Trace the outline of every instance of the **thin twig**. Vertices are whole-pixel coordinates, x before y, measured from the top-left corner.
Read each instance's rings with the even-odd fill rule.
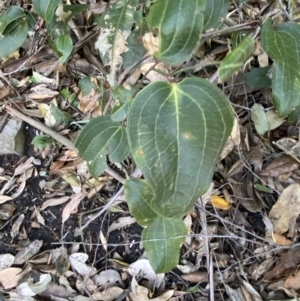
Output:
[[[79,232],[83,231],[89,224],[100,216],[105,212],[111,207],[113,206],[113,205],[122,194],[124,191],[124,186],[122,186],[119,190],[110,200],[97,214],[93,215],[91,219],[84,225],[79,228],[78,231]],[[132,175],[130,176],[133,178],[137,178],[141,177],[142,174],[140,169],[136,168]]]
[[[77,151],[77,150],[74,144],[71,140],[60,134],[56,132],[39,121],[36,120],[30,117],[23,114],[23,113],[16,109],[10,106],[6,106],[6,109],[8,113],[15,116],[46,134],[53,138],[55,140],[64,145],[71,150]],[[108,174],[117,180],[121,183],[124,184],[125,179],[118,174],[112,169],[108,166],[105,171]]]
[[[68,148],[72,150],[76,150],[74,143],[71,140],[60,134],[51,129],[39,121],[36,120],[30,117],[25,115],[21,112],[18,110],[10,106],[6,106],[6,109],[8,113],[15,116],[34,127],[53,138],[54,139]]]

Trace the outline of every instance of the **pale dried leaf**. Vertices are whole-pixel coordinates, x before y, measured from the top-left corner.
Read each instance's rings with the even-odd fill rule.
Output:
[[[87,266],[85,262],[88,260],[88,255],[85,253],[75,253],[71,255],[70,254],[69,259],[70,263],[73,269],[77,271],[80,275],[85,276],[89,276],[89,274],[91,270],[91,268]]]
[[[22,264],[26,262],[28,260],[34,255],[38,253],[42,245],[43,245],[43,241],[41,240],[35,240],[26,247],[25,247],[20,251],[16,254],[14,262],[14,264]]]
[[[234,121],[234,126],[233,126],[231,134],[227,140],[225,145],[220,156],[220,160],[222,160],[228,156],[231,153],[235,146],[238,146],[240,143],[240,129],[239,124],[237,118],[235,118]]]
[[[155,37],[152,32],[148,32],[150,33],[146,33],[143,37],[143,44],[146,49],[150,55],[154,55],[155,53],[159,51],[159,37]]]
[[[50,274],[42,274],[40,275],[40,279],[38,282],[34,283],[29,279],[27,282],[24,282],[17,286],[16,291],[19,295],[27,297],[28,296],[34,296],[46,290],[48,283],[50,283],[51,279],[51,278]]]
[[[41,208],[40,209],[41,211],[47,208],[48,207],[60,205],[64,203],[70,199],[70,196],[62,196],[64,197],[57,198],[53,198],[49,199],[43,203]]]
[[[24,214],[20,214],[20,215],[16,221],[14,222],[10,232],[10,234],[12,238],[12,239],[17,235],[18,235],[20,227],[24,220],[25,216]]]
[[[108,234],[113,231],[119,229],[126,227],[132,224],[136,223],[136,219],[134,217],[128,216],[126,217],[121,217],[117,220],[112,223],[107,232]]]
[[[12,265],[14,261],[15,257],[13,255],[9,254],[1,254],[0,257],[0,271],[6,269]]]
[[[194,271],[196,272],[193,272],[181,275],[181,277],[183,280],[195,283],[200,283],[208,280],[208,276],[207,272],[198,271]]]
[[[284,190],[277,201],[273,206],[269,214],[269,217],[274,227],[274,232],[279,233],[277,234],[282,234],[288,231],[295,223],[297,218],[300,213],[300,184],[293,184],[284,189]]]
[[[165,81],[169,80],[168,79],[168,77],[169,71],[167,67],[164,63],[161,62],[157,64],[155,63],[147,63],[142,65],[140,69],[140,70],[146,77],[150,82]],[[153,69],[150,71],[148,70]],[[155,67],[154,68],[154,69],[151,68]]]
[[[103,247],[106,252],[107,250],[107,240],[102,231],[100,231],[100,240]]]
[[[20,176],[19,181],[20,179],[21,183],[18,187],[17,191],[13,194],[10,196],[14,199],[21,195],[21,194],[24,190],[26,185],[26,173],[24,173]]]
[[[153,270],[149,262],[149,260],[145,259],[140,259],[135,262],[129,265],[129,266],[127,270],[130,275],[135,277],[139,276],[148,280],[149,282],[149,286],[152,287],[159,287],[162,282],[164,278],[164,274],[163,273],[159,274],[156,274]]]
[[[24,276],[22,273],[22,269],[20,268],[8,268],[1,271],[0,272],[0,282],[4,289],[9,289],[15,287],[18,283],[19,280]]]
[[[35,158],[34,157],[30,157],[28,160],[21,164],[17,166],[14,173],[14,177],[15,177],[24,173],[29,169],[33,167],[32,161],[33,162]]]
[[[84,197],[84,194],[82,193],[78,193],[71,196],[71,200],[64,208],[62,214],[62,223],[63,223],[69,218],[72,213],[76,213],[77,212],[77,208],[79,204]]]
[[[115,270],[109,269],[110,270],[103,271],[96,275],[92,278],[94,282],[97,286],[103,286],[107,287],[107,285],[111,285],[110,286],[114,285],[119,284],[123,285],[123,281],[122,281],[119,273]]]
[[[12,197],[4,195],[0,195],[0,204],[2,204],[13,199]]]

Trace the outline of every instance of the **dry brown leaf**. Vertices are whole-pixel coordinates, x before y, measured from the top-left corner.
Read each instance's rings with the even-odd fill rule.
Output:
[[[214,207],[218,209],[225,210],[229,210],[230,208],[230,204],[223,198],[216,195],[211,195],[211,201]]]
[[[26,174],[25,172],[20,176],[19,181],[20,179],[21,183],[18,187],[17,191],[10,196],[14,199],[21,195],[21,194],[24,190],[26,185]]]
[[[11,267],[13,268],[8,268],[1,271],[0,272],[0,282],[2,285],[4,289],[9,289],[14,287],[17,286],[19,280],[24,276],[22,273],[22,269],[20,268],[15,268]]]
[[[41,84],[37,86],[36,86],[30,90],[33,91],[27,95],[30,98],[34,100],[40,101],[57,96],[59,93],[59,92],[51,90],[52,89],[47,88],[45,84]]]
[[[282,174],[293,171],[299,167],[299,163],[289,155],[284,155],[282,156],[277,158],[272,161],[265,169],[261,171],[260,176],[266,176],[277,177]]]
[[[263,280],[266,281],[271,281],[276,280],[287,275],[288,274],[294,272],[297,268],[297,267],[300,263],[300,247],[294,247],[296,248],[292,248],[288,251],[282,254],[281,258],[274,268],[270,271],[266,273]]]
[[[71,200],[64,208],[62,214],[62,223],[63,223],[69,218],[72,213],[76,213],[77,212],[77,208],[79,204],[84,197],[84,194],[82,193],[78,193],[71,196]]]
[[[62,196],[64,197],[57,198],[53,198],[49,199],[43,203],[41,208],[40,209],[41,211],[47,208],[48,207],[60,205],[64,203],[70,199],[70,196]]]
[[[277,244],[283,246],[292,245],[292,241],[288,239],[284,236],[280,234],[278,234],[274,232],[272,234],[273,241]]]
[[[296,291],[300,289],[300,271],[297,272],[297,273],[290,275],[287,278],[284,282],[284,287],[288,289],[292,289]]]
[[[30,157],[28,160],[21,164],[17,166],[14,173],[14,177],[15,177],[24,173],[29,169],[33,167],[32,161],[33,162],[35,158],[34,157]]]
[[[208,280],[208,274],[207,272],[199,271],[195,271],[190,273],[181,275],[181,277],[183,280],[195,283],[200,283]]]
[[[277,201],[273,206],[269,214],[269,217],[274,227],[274,232],[279,233],[277,234],[282,234],[288,231],[289,229],[294,227],[297,218],[300,213],[300,184],[293,184],[284,189],[284,190]]]

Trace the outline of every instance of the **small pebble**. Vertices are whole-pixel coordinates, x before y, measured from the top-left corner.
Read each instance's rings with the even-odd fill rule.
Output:
[[[41,160],[39,159],[34,159],[33,162],[34,165],[39,166],[41,165]]]

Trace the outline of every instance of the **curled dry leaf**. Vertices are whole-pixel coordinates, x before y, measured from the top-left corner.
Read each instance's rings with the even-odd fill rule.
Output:
[[[148,280],[149,282],[149,287],[159,287],[162,282],[164,278],[164,274],[156,274],[152,268],[149,262],[149,260],[145,259],[140,259],[135,262],[129,265],[128,270],[127,270],[131,276],[135,276],[133,277],[139,276]]]
[[[240,143],[240,129],[239,124],[237,118],[235,118],[234,121],[234,126],[233,126],[231,134],[227,140],[225,145],[220,156],[220,160],[221,160],[227,157],[232,151],[234,147],[239,145]]]
[[[113,231],[119,229],[129,226],[134,223],[136,223],[136,219],[130,216],[126,216],[128,217],[122,217],[112,223],[107,232],[108,234]]]
[[[293,184],[284,189],[284,190],[277,201],[273,206],[269,214],[269,217],[274,227],[274,232],[279,233],[277,234],[282,234],[288,231],[289,229],[294,227],[297,218],[300,213],[300,184]]]
[[[48,207],[60,205],[64,203],[69,200],[70,196],[62,196],[64,197],[57,198],[53,198],[49,199],[43,203],[41,208],[40,209],[41,211],[47,208]]]
[[[78,193],[71,196],[71,200],[64,208],[62,214],[62,223],[63,223],[69,218],[71,214],[77,212],[77,208],[79,204],[84,197],[84,194],[82,193]]]
[[[291,156],[300,163],[300,144],[297,140],[287,137],[285,137],[273,143],[287,154]]]
[[[25,216],[24,214],[20,214],[20,215],[16,221],[14,223],[11,229],[10,236],[11,234],[11,236],[13,240],[15,236],[18,235],[20,227],[24,220]]]
[[[159,37],[156,37],[152,34],[154,33],[148,32],[150,33],[146,33],[143,37],[143,44],[144,46],[147,50],[150,55],[154,55],[159,49]]]
[[[39,281],[35,283],[33,283],[30,281],[21,283],[21,284],[17,286],[16,291],[18,294],[25,297],[29,296],[34,296],[46,290],[48,283],[50,283],[51,279],[51,278],[50,274],[41,274],[40,277]]]

